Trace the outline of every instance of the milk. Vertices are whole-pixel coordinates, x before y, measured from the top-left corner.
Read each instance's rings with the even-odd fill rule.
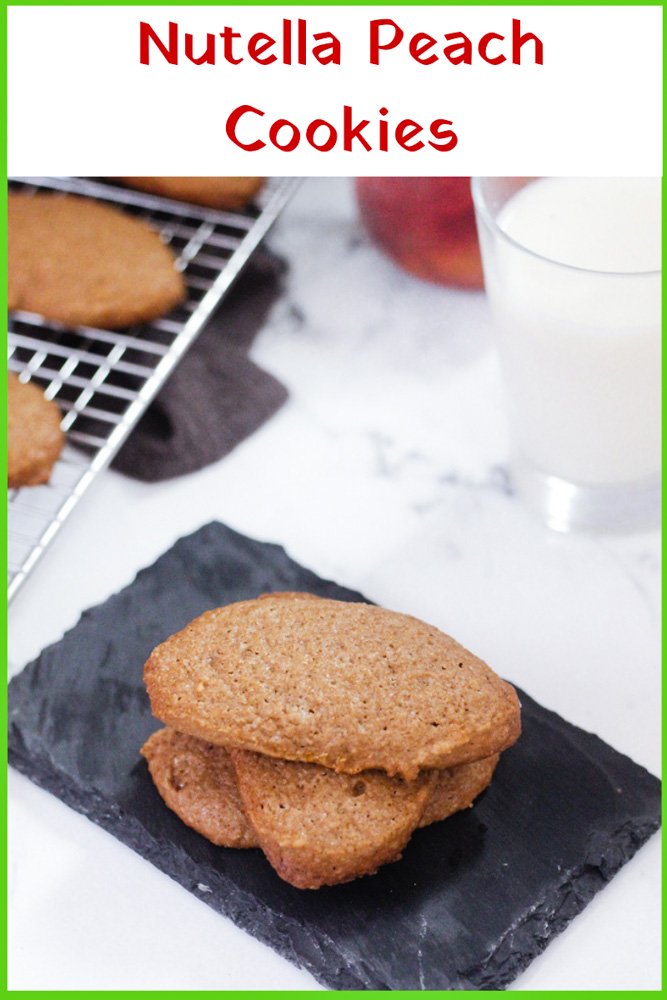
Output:
[[[656,481],[660,463],[660,187],[658,178],[542,178],[531,182],[511,195],[496,214],[498,231],[488,224],[480,226],[487,289],[495,318],[515,444],[520,457],[536,469],[586,487]]]

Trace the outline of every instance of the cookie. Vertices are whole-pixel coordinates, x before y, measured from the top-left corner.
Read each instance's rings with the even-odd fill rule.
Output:
[[[457,767],[436,771],[436,780],[419,823],[420,828],[445,819],[457,812],[470,807],[479,794],[489,785],[499,758],[497,754],[488,758]]]
[[[348,881],[360,876],[373,873],[382,865],[397,860],[422,816],[435,780],[435,772],[423,772],[416,780],[407,782],[378,771],[354,775],[340,774],[318,765],[278,760],[247,751],[231,750],[231,754],[244,807],[266,857],[280,877],[297,887],[312,889]]]
[[[376,771],[354,776],[337,774],[320,766],[281,761],[244,751],[231,751],[165,728],[151,735],[141,750],[160,796],[182,821],[218,846],[245,848],[261,846],[279,876],[299,888],[316,888],[325,884],[337,884],[375,871],[380,865],[397,860],[415,828],[441,820],[468,806],[490,781],[498,757],[442,771],[423,773],[415,782],[405,782]]]
[[[85,325],[113,329],[125,327],[164,315],[185,298],[185,284],[171,251],[149,225],[114,208],[84,198],[46,194],[10,194],[8,200],[8,308],[31,311],[71,326]]]
[[[377,769],[412,781],[422,769],[445,768],[491,756],[515,742],[520,730],[520,711],[516,692],[484,663],[450,637],[415,618],[373,606],[322,599],[266,596],[206,612],[154,650],[145,666],[144,675],[154,715],[177,730],[229,748],[251,750],[276,758],[319,764],[348,774]]]
[[[368,771],[355,775],[337,773],[318,765],[278,760],[247,751],[231,750],[231,754],[245,811],[266,856],[279,875],[295,887],[312,889],[344,882],[373,873],[382,865],[398,860],[415,829],[440,821],[472,805],[474,800],[490,783],[499,756],[440,771],[424,771],[416,780],[407,782],[378,771]]]
[[[220,210],[237,210],[246,206],[262,187],[265,178],[249,177],[125,177],[117,179],[128,186],[145,192]]]
[[[218,846],[245,848],[258,846],[257,838],[246,816],[239,793],[234,769],[230,757],[224,748],[206,743],[170,729],[162,729],[151,735],[141,749],[156,788],[168,807],[186,824]]]
[[[8,484],[10,488],[39,485],[49,481],[53,467],[63,448],[64,436],[61,426],[61,414],[57,404],[47,399],[37,384],[21,382],[14,373],[8,372],[7,418]]]

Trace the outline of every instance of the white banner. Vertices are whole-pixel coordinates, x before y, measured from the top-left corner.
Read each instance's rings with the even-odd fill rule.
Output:
[[[661,8],[654,6],[533,6],[327,7],[146,6],[104,7],[31,6],[8,9],[9,170],[11,174],[222,174],[385,175],[556,174],[631,175],[661,173]]]

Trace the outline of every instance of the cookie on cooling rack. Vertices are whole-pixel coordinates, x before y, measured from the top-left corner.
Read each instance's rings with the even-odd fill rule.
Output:
[[[199,205],[220,210],[237,210],[246,206],[262,187],[265,178],[251,177],[125,177],[117,179],[126,185],[142,191]]]
[[[61,452],[64,442],[64,435],[60,427],[61,415],[58,406],[52,401],[47,400],[39,387],[31,383],[22,383],[16,375],[10,372],[8,378],[8,484],[10,488],[38,485],[48,482],[53,467]]]
[[[118,329],[162,316],[185,298],[185,280],[176,268],[174,256],[155,230],[143,221],[129,216],[117,209],[88,199],[72,196],[12,193],[8,198],[8,303],[11,310],[21,309],[41,314],[48,319],[75,326],[82,325]]]

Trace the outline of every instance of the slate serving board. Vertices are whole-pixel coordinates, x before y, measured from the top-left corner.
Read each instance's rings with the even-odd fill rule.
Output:
[[[246,538],[215,522],[180,541],[119,594],[83,614],[78,624],[9,683],[9,758],[17,769],[107,830],[210,905],[330,987],[340,989],[496,989],[505,987],[591,899],[659,825],[660,791],[658,779],[593,736],[573,726],[522,694],[524,733],[518,744],[503,756],[491,786],[474,808],[415,834],[400,862],[384,867],[376,876],[313,892],[296,890],[278,879],[260,852],[217,848],[185,826],[163,805],[150,780],[138,747],[158,725],[151,716],[142,681],[142,666],[153,646],[206,609],[271,590],[302,590],[338,599],[363,600],[362,595],[321,579],[291,560],[281,548]]]

